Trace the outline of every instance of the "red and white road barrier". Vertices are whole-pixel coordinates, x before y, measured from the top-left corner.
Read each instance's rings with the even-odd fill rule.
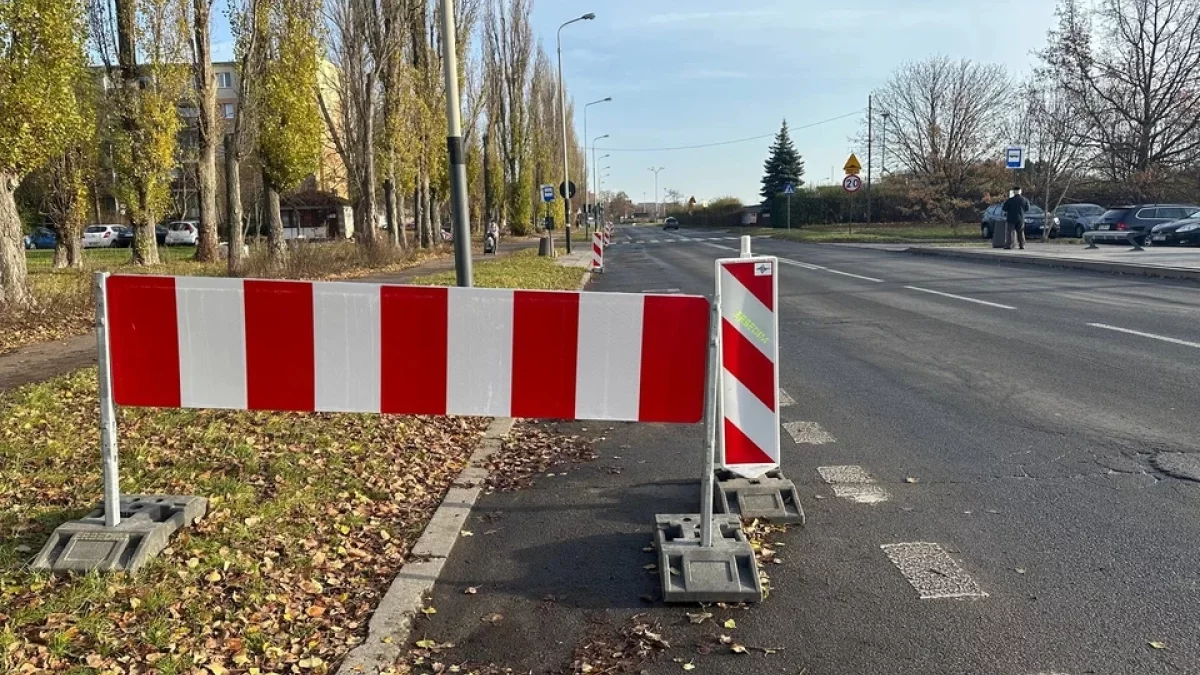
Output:
[[[704,297],[374,285],[357,283],[278,281],[131,275],[105,279],[108,349],[116,404],[134,406],[495,416],[695,423],[703,417],[709,303]]]
[[[611,240],[612,228],[610,225],[605,225],[603,231],[603,245],[607,248],[611,244]]]
[[[604,256],[604,246],[603,235],[599,232],[595,232],[593,235],[592,249],[593,253],[591,269],[594,271],[603,271],[604,264],[603,260]]]
[[[779,466],[780,442],[778,383],[777,260],[772,257],[744,257],[718,260],[716,266],[718,303],[720,316],[719,351],[720,404],[723,418],[720,422],[720,460],[723,467],[743,477],[756,478]]]

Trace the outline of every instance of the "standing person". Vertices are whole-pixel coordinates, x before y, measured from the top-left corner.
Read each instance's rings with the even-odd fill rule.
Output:
[[[1024,198],[1020,187],[1013,187],[1012,196],[1003,203],[1002,209],[1006,217],[1006,230],[1005,249],[1012,249],[1014,229],[1017,241],[1021,250],[1025,249],[1025,215],[1031,206],[1028,200]]]

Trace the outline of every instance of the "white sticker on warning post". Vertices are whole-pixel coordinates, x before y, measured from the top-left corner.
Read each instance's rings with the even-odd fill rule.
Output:
[[[769,262],[762,262],[755,265],[754,276],[772,276],[773,264]]]

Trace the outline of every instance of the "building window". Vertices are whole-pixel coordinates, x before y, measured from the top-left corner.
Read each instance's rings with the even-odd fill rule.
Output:
[[[234,103],[223,103],[221,105],[222,115],[224,119],[233,119],[235,114]]]
[[[219,88],[232,88],[232,73],[228,72],[216,72],[217,83]]]

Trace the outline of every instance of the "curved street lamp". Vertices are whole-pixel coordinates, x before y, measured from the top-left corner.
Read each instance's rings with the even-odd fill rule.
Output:
[[[557,35],[558,82],[560,95],[560,112],[562,132],[563,154],[563,182],[566,244],[567,253],[571,253],[571,207],[567,134],[567,123],[565,111],[565,91],[563,85],[562,62],[562,43],[561,36],[563,28],[579,21],[595,19],[595,14],[590,12],[564,23],[558,28]]]
[[[584,134],[583,138],[586,144],[588,137],[587,109],[591,106],[612,101],[612,97],[606,97],[583,105],[583,112]],[[588,210],[588,190],[585,184],[585,216]],[[585,217],[585,232],[587,233],[588,223]],[[586,154],[586,145],[585,148],[585,164],[587,159]],[[594,145],[593,147],[593,158],[594,156]]]

